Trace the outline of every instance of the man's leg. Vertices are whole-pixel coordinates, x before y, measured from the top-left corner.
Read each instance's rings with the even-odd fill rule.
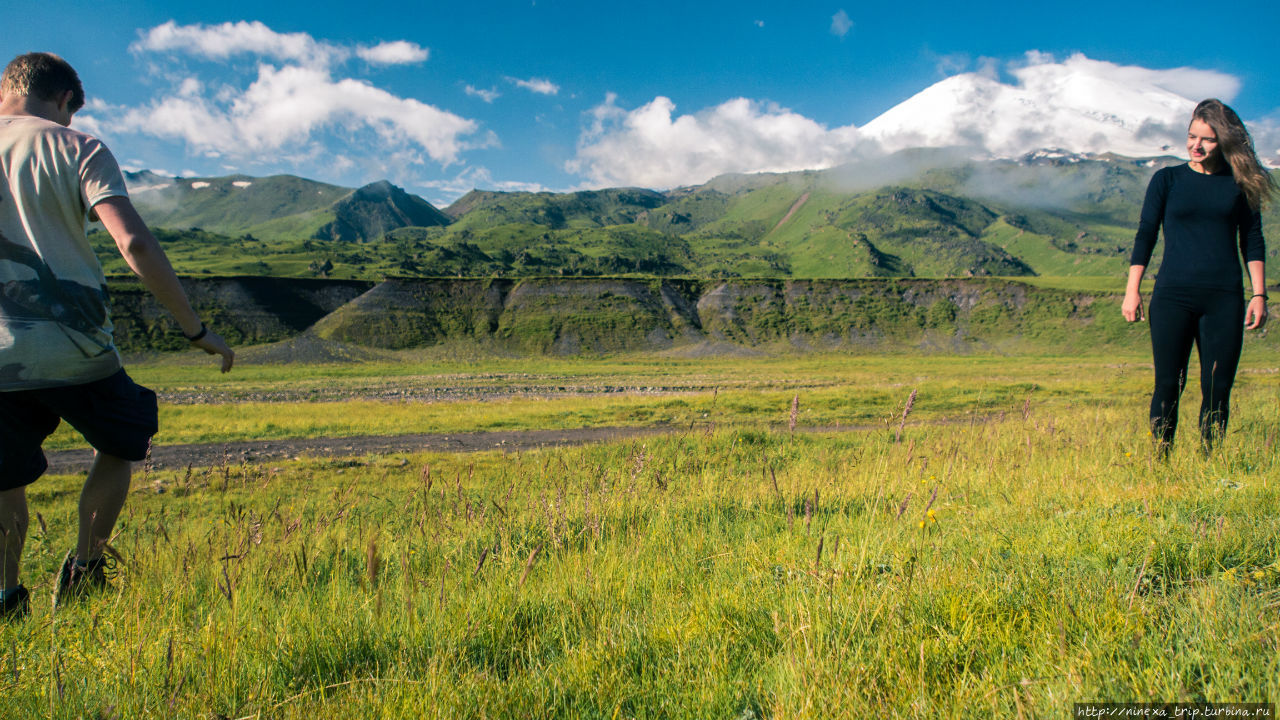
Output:
[[[122,370],[107,378],[83,385],[46,391],[46,401],[96,449],[95,459],[84,485],[79,506],[79,527],[75,555],[82,564],[101,558],[104,548],[127,497],[131,476],[131,461],[142,460],[146,454],[150,437],[157,431],[157,407],[155,393],[135,384]]]
[[[102,452],[98,452],[86,479],[79,504],[79,531],[76,549],[76,557],[82,564],[100,558],[126,500],[131,480],[131,462]]]
[[[28,523],[28,508],[25,493],[25,486],[0,492],[0,546],[3,557],[3,567],[0,576],[0,591],[18,587],[21,556],[25,541]]]
[[[26,486],[40,477],[48,466],[41,448],[42,441],[54,431],[59,423],[58,417],[42,406],[31,393],[19,391],[0,392],[0,590],[12,591],[19,586],[21,560],[29,522]]]

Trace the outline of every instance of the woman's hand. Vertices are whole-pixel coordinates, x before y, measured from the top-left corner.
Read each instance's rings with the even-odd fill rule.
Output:
[[[1247,307],[1245,317],[1246,329],[1252,330],[1262,328],[1265,324],[1268,316],[1266,304],[1266,298],[1261,296],[1255,296],[1250,299]]]
[[[1145,320],[1142,298],[1140,293],[1135,291],[1127,291],[1122,306],[1122,313],[1126,321],[1131,322],[1135,322]],[[1263,313],[1265,317],[1265,308],[1263,308]]]

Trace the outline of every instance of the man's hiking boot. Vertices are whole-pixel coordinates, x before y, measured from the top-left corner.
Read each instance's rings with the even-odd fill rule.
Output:
[[[29,601],[29,592],[23,585],[19,585],[11,596],[0,604],[0,621],[14,621],[22,619],[28,615],[30,610]]]
[[[75,549],[68,552],[60,571],[54,602],[55,606],[60,605],[67,600],[86,596],[90,593],[102,590],[108,587],[107,574],[110,571],[114,577],[115,559],[105,556],[90,561],[85,567],[77,563]]]

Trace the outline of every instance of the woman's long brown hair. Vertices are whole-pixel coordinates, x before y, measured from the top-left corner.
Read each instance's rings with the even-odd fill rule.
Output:
[[[1218,148],[1231,168],[1234,178],[1253,210],[1260,210],[1263,204],[1272,199],[1273,193],[1280,189],[1275,179],[1262,165],[1257,156],[1253,141],[1244,124],[1234,110],[1217,99],[1206,99],[1198,104],[1193,112],[1192,120],[1201,120],[1210,126],[1217,135]]]

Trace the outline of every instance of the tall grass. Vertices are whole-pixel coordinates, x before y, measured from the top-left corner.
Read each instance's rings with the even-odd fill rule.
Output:
[[[40,601],[26,623],[0,627],[0,688],[6,715],[66,717],[777,717],[1060,717],[1073,701],[1275,701],[1280,692],[1280,538],[1275,442],[1280,394],[1271,382],[1241,382],[1225,446],[1205,460],[1185,441],[1162,463],[1151,451],[1141,396],[1105,403],[1008,398],[1002,410],[944,425],[907,423],[897,443],[898,417],[887,413],[881,428],[845,433],[794,433],[762,426],[712,430],[709,425],[641,441],[519,454],[423,455],[242,465],[150,474],[132,495],[112,544],[128,560],[112,591],[56,612]],[[78,478],[41,480],[29,493],[49,529],[32,526],[25,580],[42,599],[71,537]],[[911,417],[928,413],[929,393],[922,388]],[[801,426],[814,405],[801,397]],[[775,406],[785,419],[791,393]]]

